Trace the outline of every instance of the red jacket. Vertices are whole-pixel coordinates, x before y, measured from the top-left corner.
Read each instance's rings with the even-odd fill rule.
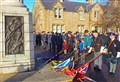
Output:
[[[67,50],[68,48],[68,46],[66,42],[63,42],[62,47],[63,45],[63,50]]]

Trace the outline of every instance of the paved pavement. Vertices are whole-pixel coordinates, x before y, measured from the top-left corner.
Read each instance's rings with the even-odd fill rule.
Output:
[[[66,75],[55,73],[51,70],[50,65],[48,64],[44,66],[43,67],[43,63],[46,62],[41,59],[42,58],[50,57],[54,56],[54,54],[47,51],[39,47],[38,46],[35,50],[36,65],[36,68],[39,68],[39,70],[34,70],[29,72],[25,72],[13,74],[1,75],[0,76],[0,82],[66,82],[66,81],[71,79],[74,77],[70,77]]]
[[[43,65],[44,61],[41,58],[51,57],[55,55],[54,54],[42,49],[43,48],[37,47],[35,50],[35,58],[40,60],[36,60],[36,68],[40,68],[39,69],[38,71],[34,70],[33,71],[25,72],[14,74],[0,75],[0,82],[71,82],[70,79],[71,81],[73,77],[69,77],[69,76],[58,73],[54,73],[51,69],[49,65],[50,64],[45,65],[45,66]],[[106,62],[104,62],[102,71],[100,72],[96,72],[92,69],[89,69],[87,73],[87,76],[97,81],[98,82],[120,82],[120,63],[117,67],[116,75],[114,77],[107,74],[106,75],[107,70],[107,66]],[[86,80],[85,80],[85,82],[91,82]]]

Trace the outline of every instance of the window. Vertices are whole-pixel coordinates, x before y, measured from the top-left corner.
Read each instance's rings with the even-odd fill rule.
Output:
[[[79,13],[80,17],[80,20],[83,20],[83,11],[81,9]]]
[[[65,32],[64,26],[62,24],[62,32]]]
[[[62,9],[59,9],[59,18],[62,18]]]
[[[55,10],[54,15],[55,13],[54,17],[57,18],[57,15],[58,11],[56,7]]]
[[[64,32],[64,26],[62,25],[53,25],[52,30],[54,33],[57,32],[59,33]]]
[[[84,33],[84,26],[82,25],[78,25],[78,32],[83,33]]]
[[[57,32],[60,33],[61,33],[61,25],[57,25]]]
[[[80,27],[79,25],[78,28],[78,32],[81,32]]]
[[[92,26],[92,30],[95,30],[95,28],[96,27]]]
[[[61,19],[62,17],[62,9],[60,8],[55,8],[54,13],[54,17],[57,19]]]
[[[81,28],[81,32],[84,33],[84,26],[82,24]]]
[[[95,26],[95,30],[98,31],[98,26]]]
[[[94,14],[94,18],[98,17],[97,16],[97,12],[95,10]]]
[[[98,20],[99,20],[99,12],[97,11],[94,12],[94,17],[95,21]]]
[[[56,27],[57,26],[53,25],[52,30],[55,34],[56,31]]]

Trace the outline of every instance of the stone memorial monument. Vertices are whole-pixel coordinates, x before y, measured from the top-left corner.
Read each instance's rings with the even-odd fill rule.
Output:
[[[25,5],[24,5],[22,0],[0,0],[0,74],[12,73],[19,72],[28,71],[34,69],[35,65],[34,56],[34,49],[33,40],[33,36],[32,31],[33,33],[32,26],[32,17]]]

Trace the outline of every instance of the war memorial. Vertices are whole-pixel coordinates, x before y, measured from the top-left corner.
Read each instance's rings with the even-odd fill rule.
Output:
[[[33,38],[32,31],[33,33],[32,26],[32,20],[31,15],[26,7],[23,3],[22,0],[0,0],[0,73],[4,74],[7,73],[21,72],[23,71],[30,70],[34,69],[34,53]]]

